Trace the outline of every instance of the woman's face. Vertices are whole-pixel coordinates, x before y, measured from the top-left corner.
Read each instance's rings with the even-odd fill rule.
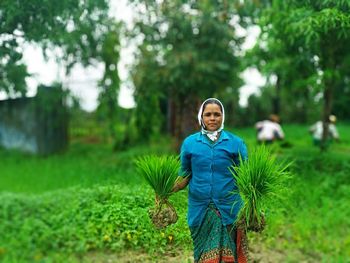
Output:
[[[214,103],[210,103],[206,105],[203,112],[203,120],[206,130],[210,131],[214,131],[218,130],[221,126],[222,122],[222,114],[220,106]]]

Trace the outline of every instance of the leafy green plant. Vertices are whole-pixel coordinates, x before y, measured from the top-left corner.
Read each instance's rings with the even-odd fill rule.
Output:
[[[119,253],[123,251],[132,250],[153,255],[168,252],[174,253],[180,249],[190,251],[192,243],[186,221],[186,196],[185,192],[172,196],[171,200],[179,204],[177,207],[179,219],[176,225],[172,225],[161,231],[156,230],[149,222],[146,208],[152,205],[151,190],[139,184],[134,183],[127,186],[120,184],[109,186],[98,186],[84,189],[79,187],[55,191],[37,195],[25,195],[13,193],[0,193],[0,262],[75,262],[69,260],[53,260],[53,254],[58,254],[64,256],[85,254],[89,257],[89,251],[100,251],[106,253]],[[137,192],[137,197],[132,195]],[[80,258],[76,262],[81,262]]]
[[[178,173],[180,168],[180,164],[179,159],[175,156],[161,156],[149,155],[140,158],[136,160],[136,164],[139,172],[147,182],[153,189],[155,193],[155,208],[149,211],[152,221],[157,228],[162,228],[167,226],[177,221],[177,215],[174,207],[169,203],[168,199],[173,192],[173,188],[175,184],[178,179]]]
[[[264,210],[278,198],[282,198],[287,189],[287,181],[290,179],[291,175],[288,169],[292,162],[282,162],[278,163],[276,160],[276,156],[272,155],[269,149],[264,146],[258,146],[252,152],[248,160],[244,160],[240,159],[240,166],[231,166],[230,170],[236,181],[238,188],[233,194],[239,193],[242,199],[243,203],[242,207],[237,218],[237,223],[250,230],[258,232],[262,231],[265,225]]]
[[[96,135],[100,142],[88,143],[83,138],[75,139],[66,153],[43,158],[32,156],[15,151],[0,150],[1,163],[0,184],[0,262],[106,262],[109,256],[113,256],[112,262],[123,262],[118,258],[125,253],[131,258],[142,255],[146,257],[142,262],[190,262],[185,255],[192,253],[193,247],[191,236],[186,220],[187,204],[187,191],[180,191],[170,196],[169,201],[176,206],[179,221],[160,231],[153,226],[147,215],[147,209],[155,204],[152,187],[147,187],[141,176],[136,176],[136,166],[133,161],[135,157],[148,154],[163,155],[173,153],[170,148],[169,137],[161,136],[151,143],[139,144],[117,154],[111,154],[111,146],[103,143],[99,126],[93,127],[92,134],[89,126],[83,134]],[[350,195],[350,143],[349,123],[338,123],[338,127],[342,142],[332,145],[331,152],[320,154],[319,149],[312,146],[311,138],[306,135],[308,126],[296,124],[284,124],[283,128],[294,147],[282,148],[277,143],[271,151],[278,152],[277,160],[294,160],[293,165],[289,168],[294,175],[287,186],[292,192],[282,200],[271,198],[277,202],[267,204],[264,210],[267,222],[265,230],[261,233],[248,232],[248,239],[253,251],[259,251],[258,258],[264,253],[274,262],[345,262],[350,254]],[[254,130],[250,127],[234,129],[237,134],[245,139],[249,149],[255,148],[256,140]],[[179,255],[178,260],[174,260],[173,255]]]

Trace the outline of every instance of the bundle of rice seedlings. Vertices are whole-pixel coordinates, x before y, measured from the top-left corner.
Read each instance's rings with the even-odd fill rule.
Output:
[[[145,156],[135,161],[139,172],[150,186],[152,187],[155,193],[155,207],[149,210],[149,214],[152,221],[155,226],[160,229],[176,222],[178,217],[175,209],[168,199],[172,193],[173,188],[177,180],[180,167],[179,159],[175,156],[160,156],[148,155],[150,156]]]
[[[250,231],[261,232],[265,226],[264,210],[270,206],[277,200],[284,197],[287,190],[287,181],[290,179],[291,175],[288,169],[292,162],[277,162],[276,156],[272,155],[269,149],[264,146],[259,146],[253,150],[249,156],[248,160],[244,160],[240,159],[240,166],[231,166],[230,170],[236,181],[238,187],[238,191],[233,191],[233,195],[239,193],[242,199],[243,203],[237,218],[237,223],[238,227],[242,227]]]

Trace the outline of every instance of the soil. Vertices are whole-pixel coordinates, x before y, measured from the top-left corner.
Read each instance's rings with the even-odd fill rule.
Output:
[[[176,254],[170,254],[166,255],[161,258],[150,258],[149,255],[133,251],[127,251],[125,252],[116,254],[98,253],[90,253],[82,258],[80,262],[93,263],[142,263],[193,263],[193,258],[192,251],[183,251]],[[311,258],[310,256],[304,255],[299,251],[289,251],[287,256],[283,251],[273,250],[269,250],[265,247],[261,245],[250,245],[250,253],[251,263],[269,263],[290,262],[307,263],[311,263],[315,262],[315,258]],[[293,258],[288,257],[288,255],[293,256]]]

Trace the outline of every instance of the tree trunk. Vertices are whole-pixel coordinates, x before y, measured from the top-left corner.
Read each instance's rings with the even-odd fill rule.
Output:
[[[323,54],[323,71],[328,73],[323,75],[324,81],[324,90],[323,94],[324,98],[323,114],[322,118],[323,122],[323,131],[322,138],[320,146],[321,151],[327,151],[327,142],[329,135],[329,116],[331,115],[333,99],[333,92],[336,85],[335,71],[336,71],[335,51],[333,47],[333,43],[326,43],[322,45],[323,49],[321,49]]]
[[[173,96],[170,95],[167,100],[167,131],[171,136],[175,136],[176,115],[176,103],[173,97]]]
[[[175,113],[176,117],[175,118],[174,129],[175,145],[173,146],[176,151],[179,151],[181,146],[182,140],[182,124],[183,120],[184,104],[184,100],[180,99],[179,99],[175,102],[174,103],[175,109]]]
[[[332,109],[333,93],[333,83],[327,83],[326,81],[326,87],[324,91],[324,98],[323,117],[323,131],[321,143],[320,148],[321,146],[321,151],[325,151],[327,148],[327,142],[329,135],[329,117],[331,114]]]
[[[173,116],[169,119],[174,121],[173,123],[174,131],[173,135],[175,139],[175,143],[174,148],[176,151],[180,151],[180,148],[183,140],[189,135],[199,129],[199,127],[197,119],[197,115],[200,104],[200,101],[198,97],[191,95],[186,96],[180,96],[175,100],[173,97],[173,111],[175,116]]]
[[[279,76],[277,74],[277,79],[275,91],[276,91],[275,96],[273,99],[273,113],[279,115],[280,115],[280,108],[281,92],[281,81]]]

